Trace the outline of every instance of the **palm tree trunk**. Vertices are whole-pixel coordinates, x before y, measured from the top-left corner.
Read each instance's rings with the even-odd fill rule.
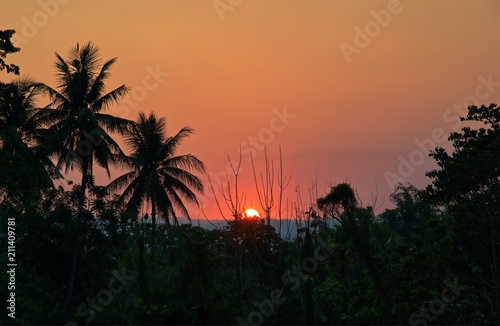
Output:
[[[84,159],[82,170],[82,175],[81,192],[80,192],[76,222],[73,228],[73,235],[75,239],[75,245],[73,250],[71,267],[70,272],[67,288],[64,312],[64,324],[67,324],[70,320],[72,308],[71,303],[72,298],[73,294],[73,290],[76,273],[77,261],[78,253],[81,240],[81,223],[83,215],[83,209],[85,200],[85,196],[88,180],[88,175],[89,159]]]
[[[155,244],[156,225],[156,210],[154,197],[151,198],[152,208],[152,239],[151,243],[152,247],[152,253],[154,252]]]
[[[138,275],[139,285],[139,297],[141,298],[145,298],[146,291],[148,287],[147,286],[146,282],[147,282],[146,272],[145,255],[145,247],[144,238],[142,230],[141,229],[138,241],[139,263]]]
[[[154,274],[155,256],[155,248],[156,228],[156,207],[154,198],[152,195],[151,199],[152,209],[152,229],[151,246],[151,250],[150,265],[151,273]]]

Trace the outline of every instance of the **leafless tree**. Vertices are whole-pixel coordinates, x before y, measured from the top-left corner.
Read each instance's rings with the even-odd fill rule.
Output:
[[[231,184],[231,179],[229,175],[226,175],[226,184],[221,184],[220,189],[218,189],[219,195],[223,198],[225,203],[231,214],[234,219],[238,219],[242,216],[243,208],[245,204],[246,194],[240,194],[238,186],[240,170],[241,170],[241,150],[240,148],[238,163],[234,165],[228,156],[228,161],[234,177],[234,190]],[[212,194],[221,216],[226,222],[228,221],[223,212],[221,204],[217,196],[216,191],[210,178],[208,178]]]
[[[255,186],[258,197],[259,204],[265,216],[267,225],[271,225],[271,216],[273,208],[276,216],[279,220],[278,228],[281,236],[283,207],[283,193],[290,183],[291,176],[283,176],[283,164],[281,146],[279,149],[279,168],[275,173],[274,162],[275,161],[269,160],[266,147],[264,147],[264,155],[265,159],[264,164],[264,174],[261,173],[258,178],[254,162],[253,155],[251,157],[251,162]],[[275,183],[277,181],[278,194],[277,209],[275,206]]]

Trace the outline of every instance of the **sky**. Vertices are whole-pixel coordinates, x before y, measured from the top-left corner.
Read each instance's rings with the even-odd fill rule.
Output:
[[[235,0],[99,1],[55,0],[21,1],[3,1],[0,13],[0,29],[16,29],[14,44],[22,50],[6,59],[20,66],[22,75],[55,86],[54,67],[55,51],[66,58],[71,47],[91,41],[99,47],[104,61],[118,56],[108,82],[109,90],[124,84],[132,89],[125,100],[109,110],[111,114],[135,120],[140,112],[152,112],[167,118],[167,129],[170,135],[187,125],[195,129],[195,134],[183,143],[177,154],[193,153],[207,165],[206,192],[200,197],[201,209],[190,206],[191,218],[221,218],[207,180],[209,175],[226,218],[230,215],[219,190],[226,185],[226,176],[232,176],[228,160],[237,161],[241,153],[241,169],[238,181],[240,196],[246,195],[245,207],[252,207],[261,212],[256,193],[250,158],[252,153],[258,180],[265,171],[264,148],[277,173],[281,148],[283,175],[291,179],[283,194],[283,215],[294,216],[294,206],[305,208],[319,196],[325,195],[334,184],[347,181],[356,189],[363,204],[375,206],[378,212],[390,206],[389,195],[397,182],[423,187],[430,182],[424,173],[437,166],[427,152],[436,146],[451,148],[447,140],[449,133],[462,128],[457,116],[464,115],[466,106],[500,102],[500,1],[494,0],[390,0],[386,1],[312,0]],[[96,170],[97,183],[106,184],[110,181],[103,171]],[[15,76],[0,72],[0,81],[11,81]],[[279,193],[275,180],[275,208]],[[123,171],[112,170],[112,179]],[[77,173],[67,177],[79,181]]]

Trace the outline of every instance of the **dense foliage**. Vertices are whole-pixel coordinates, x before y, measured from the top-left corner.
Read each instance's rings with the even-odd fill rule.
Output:
[[[2,324],[90,324],[410,324],[500,324],[500,200],[500,108],[494,104],[478,107],[472,105],[463,120],[469,125],[449,137],[454,149],[450,154],[440,147],[430,153],[440,167],[427,173],[433,182],[425,189],[400,184],[390,197],[395,207],[375,216],[373,207],[364,207],[358,202],[351,184],[337,184],[306,211],[297,211],[295,217],[296,235],[285,238],[261,219],[235,219],[223,227],[209,230],[197,226],[176,224],[176,210],[186,213],[183,198],[196,203],[196,191],[203,191],[203,184],[188,170],[203,171],[203,163],[194,156],[174,156],[179,140],[192,132],[188,127],[173,137],[164,136],[164,120],[142,114],[137,124],[102,114],[103,81],[114,59],[97,70],[96,56],[86,61],[94,73],[83,73],[78,61],[95,54],[92,44],[73,50],[74,60],[69,63],[58,56],[61,81],[59,92],[43,84],[27,81],[0,85],[0,233],[6,234],[12,220],[16,223],[16,319],[9,318],[7,309],[0,316]],[[93,160],[107,168],[109,163],[118,162],[132,171],[108,187],[95,186],[92,171]],[[97,129],[106,141],[89,148],[88,156],[78,153],[69,158],[71,147],[77,152],[78,143],[86,139],[85,128]],[[78,169],[82,174],[83,185],[62,188],[60,166]],[[105,131],[114,131],[124,134],[132,145],[132,154],[127,157]],[[48,92],[56,107],[37,109],[32,98],[39,90]],[[137,213],[142,203],[152,203],[162,215],[157,223]],[[0,273],[0,298],[9,298],[9,274]],[[108,102],[117,102],[127,89],[123,85]],[[8,238],[0,238],[2,254],[7,252]],[[108,190],[125,188],[124,193],[111,196]],[[1,254],[0,265],[7,266],[8,256]],[[78,91],[82,84],[86,85],[83,93]],[[74,286],[67,279],[73,274]]]

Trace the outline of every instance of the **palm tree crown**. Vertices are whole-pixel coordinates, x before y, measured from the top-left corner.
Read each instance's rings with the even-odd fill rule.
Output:
[[[176,152],[182,140],[192,134],[193,130],[187,127],[181,129],[175,136],[166,137],[166,121],[163,117],[158,119],[152,112],[149,116],[140,113],[138,121],[128,132],[126,136],[126,142],[132,153],[129,158],[129,162],[133,170],[114,180],[108,187],[112,190],[125,189],[120,198],[120,202],[125,203],[128,209],[133,208],[138,211],[144,202],[148,202],[152,204],[153,227],[154,229],[156,208],[165,217],[167,224],[171,225],[169,220],[171,216],[174,224],[178,224],[176,211],[185,217],[190,218],[183,199],[198,205],[198,201],[193,191],[203,192],[203,185],[201,179],[188,171],[193,170],[200,172],[205,172],[204,164],[195,156],[190,154],[175,156]]]
[[[101,112],[124,97],[128,89],[123,85],[106,94],[105,80],[109,77],[109,69],[116,62],[116,58],[106,61],[99,70],[100,58],[98,49],[90,42],[81,47],[77,44],[71,51],[67,61],[56,53],[57,58],[55,63],[57,80],[57,90],[45,84],[37,84],[41,91],[50,96],[52,101],[50,105],[53,109],[46,109],[45,114],[45,119],[50,125],[48,130],[58,161],[59,166],[64,165],[67,171],[76,167],[84,173],[92,174],[92,166],[94,160],[109,173],[109,162],[113,163],[123,154],[118,144],[109,136],[108,132],[117,132],[122,133],[132,121],[112,116]]]

